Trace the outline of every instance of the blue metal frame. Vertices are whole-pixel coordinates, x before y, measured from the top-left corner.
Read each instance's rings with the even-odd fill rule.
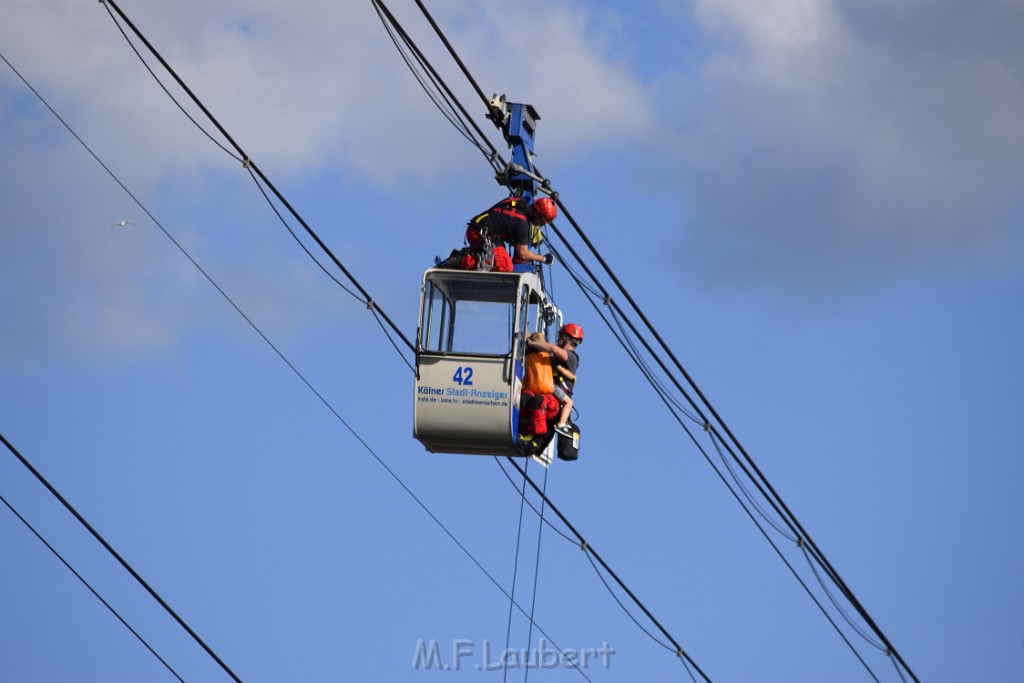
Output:
[[[512,161],[533,174],[534,170],[532,160],[536,130],[536,123],[540,118],[532,105],[519,103],[509,103],[507,126],[504,132],[506,140],[512,147]],[[509,188],[532,203],[534,192],[534,180],[530,177],[521,173],[512,173],[509,179]]]

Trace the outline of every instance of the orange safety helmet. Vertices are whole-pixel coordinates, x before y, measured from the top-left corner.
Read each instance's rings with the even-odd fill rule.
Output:
[[[539,224],[545,224],[549,223],[555,219],[557,215],[557,208],[555,202],[550,198],[545,196],[537,199],[532,206],[535,213],[542,223]]]
[[[576,345],[582,344],[584,335],[581,325],[571,323],[562,326],[559,331],[559,336],[566,336],[572,339]]]

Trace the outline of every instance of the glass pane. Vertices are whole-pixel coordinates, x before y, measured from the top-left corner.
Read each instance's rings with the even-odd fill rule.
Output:
[[[451,322],[451,312],[449,303],[440,290],[429,284],[428,294],[424,302],[424,320],[422,333],[421,348],[432,351],[444,351],[446,342],[446,331]]]
[[[504,355],[509,352],[511,345],[511,334],[514,306],[510,303],[504,303],[469,301],[456,302],[457,313],[452,338],[451,351],[457,352]]]
[[[420,348],[427,351],[499,355],[506,355],[510,352],[515,318],[518,276],[500,277],[495,276],[468,278],[455,273],[438,273],[428,279],[423,314],[423,326],[421,330]]]

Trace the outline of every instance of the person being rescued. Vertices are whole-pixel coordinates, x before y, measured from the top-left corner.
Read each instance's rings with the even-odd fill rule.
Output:
[[[528,349],[547,352],[554,372],[553,391],[551,392],[560,403],[558,420],[554,428],[557,433],[567,436],[572,436],[572,427],[568,424],[573,406],[572,396],[579,362],[579,357],[575,350],[583,342],[583,330],[578,324],[570,323],[562,326],[558,331],[557,344],[552,344],[544,339],[543,333],[534,333],[527,341]]]
[[[555,203],[550,197],[540,197],[531,204],[523,197],[509,196],[469,221],[465,238],[469,251],[460,259],[459,268],[469,270],[490,270],[502,272],[528,272],[532,270],[536,262],[553,263],[553,255],[531,251],[531,247],[541,242],[540,227],[553,221],[558,213]],[[514,246],[511,257],[505,246],[506,242]]]
[[[559,414],[561,405],[554,395],[554,381],[553,368],[549,353],[533,346],[533,342],[545,342],[545,335],[541,330],[528,335],[524,363],[524,372],[522,398],[522,404],[520,410],[520,428],[522,433],[536,437],[543,437],[549,433],[549,423],[553,422]],[[533,446],[543,443],[527,438],[528,443]]]

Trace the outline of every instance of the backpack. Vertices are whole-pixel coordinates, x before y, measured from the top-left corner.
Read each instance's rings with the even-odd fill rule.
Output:
[[[577,460],[579,456],[580,436],[580,428],[574,423],[569,423],[573,432],[572,436],[567,436],[563,434],[558,434],[557,451],[557,456],[560,460],[567,461],[573,461]]]

